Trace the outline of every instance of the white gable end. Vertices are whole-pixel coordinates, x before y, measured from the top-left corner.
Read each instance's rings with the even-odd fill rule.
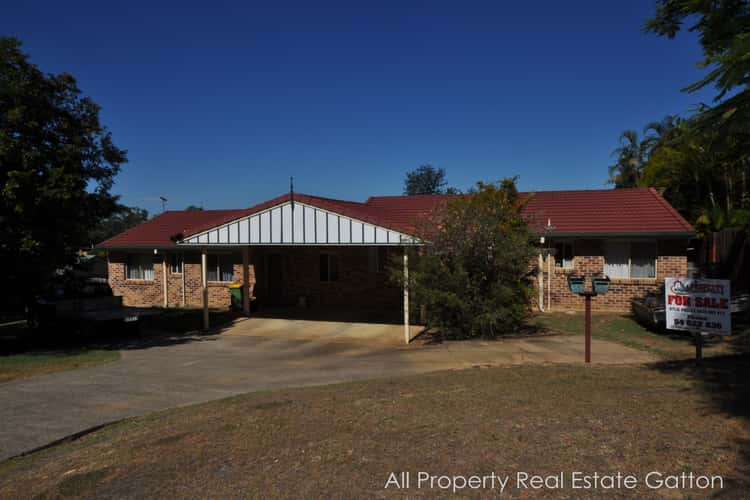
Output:
[[[412,236],[303,203],[287,201],[281,204],[190,236],[177,243],[184,246],[195,245],[283,245],[397,245],[414,244],[418,241]]]

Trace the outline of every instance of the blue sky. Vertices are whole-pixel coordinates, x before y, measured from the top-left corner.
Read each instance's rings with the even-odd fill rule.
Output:
[[[83,91],[102,106],[102,119],[129,158],[114,187],[124,202],[158,212],[161,204],[147,200],[166,195],[172,210],[195,204],[211,208],[245,207],[286,191],[292,174],[299,192],[357,200],[376,194],[400,194],[405,172],[425,163],[446,167],[450,184],[464,189],[477,181],[519,175],[522,190],[602,188],[621,130],[641,127],[669,113],[688,113],[699,101],[710,102],[712,90],[687,95],[679,90],[702,75],[695,65],[701,55],[695,36],[688,34],[671,41],[641,32],[642,23],[654,10],[654,0],[603,1],[477,2],[219,2],[45,2],[28,0],[3,5],[0,34],[18,36],[34,62],[47,72],[71,72]]]

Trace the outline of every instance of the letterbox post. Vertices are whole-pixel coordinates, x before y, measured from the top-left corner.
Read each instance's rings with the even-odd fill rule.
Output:
[[[592,282],[591,291],[586,291],[585,286],[585,276],[571,276],[568,276],[568,283],[570,291],[583,297],[585,301],[585,362],[587,365],[591,363],[591,300],[593,296],[608,294],[609,288],[609,278],[605,276],[592,278]]]
[[[592,293],[586,293],[585,296],[585,363],[590,365],[591,359],[591,299]]]

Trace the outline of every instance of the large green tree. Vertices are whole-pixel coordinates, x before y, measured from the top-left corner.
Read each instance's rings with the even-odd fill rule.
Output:
[[[117,200],[110,192],[114,177],[126,159],[126,153],[114,145],[110,134],[99,120],[100,107],[89,98],[82,95],[73,77],[68,74],[44,74],[21,50],[19,40],[12,38],[0,38],[0,258],[3,263],[0,270],[4,293],[23,300],[31,296],[49,273],[72,262],[78,249],[87,245],[89,233],[99,220],[108,216],[116,210]]]
[[[641,185],[659,188],[667,199],[702,233],[719,230],[726,227],[741,226],[750,222],[747,177],[748,158],[745,146],[718,130],[708,129],[702,126],[700,117],[681,121],[654,142],[643,170]]]
[[[693,91],[712,85],[717,89],[714,106],[703,109],[696,124],[705,128],[720,129],[726,136],[747,136],[750,132],[750,5],[747,0],[657,0],[655,15],[645,23],[645,31],[672,38],[687,26],[688,30],[699,34],[704,57],[698,64],[707,71],[703,78],[687,86],[684,90]]]
[[[475,190],[449,201],[424,220],[416,232],[426,245],[412,250],[410,263],[410,286],[417,306],[415,310],[422,310],[428,327],[436,328],[446,335],[460,338],[477,337],[494,337],[515,332],[530,312],[531,287],[529,262],[534,253],[534,237],[520,213],[522,202],[515,185],[515,179],[506,179],[498,183],[478,183]],[[391,273],[395,280],[403,280],[400,266],[394,266]]]

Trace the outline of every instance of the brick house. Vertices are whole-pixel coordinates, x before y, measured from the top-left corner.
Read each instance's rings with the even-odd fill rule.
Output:
[[[252,297],[263,305],[288,306],[302,303],[307,307],[358,311],[364,318],[375,319],[394,314],[401,316],[408,305],[408,290],[398,290],[388,283],[384,264],[391,254],[402,254],[405,246],[419,244],[413,235],[415,221],[447,199],[440,195],[371,197],[363,203],[298,194],[286,194],[246,209],[166,212],[99,245],[108,250],[109,281],[115,294],[123,296],[124,304],[142,306],[227,308],[230,302],[227,284],[241,282],[245,298]],[[572,273],[589,276],[604,273],[611,278],[611,293],[594,299],[593,309],[628,310],[631,298],[659,289],[665,276],[684,276],[687,272],[687,245],[695,230],[654,189],[623,189],[537,192],[524,194],[527,199],[523,214],[540,237],[540,256],[531,263],[537,269],[538,307],[547,310],[581,308],[582,300],[567,290],[567,276]],[[249,299],[242,306],[249,312]],[[409,266],[404,256],[405,272]]]

